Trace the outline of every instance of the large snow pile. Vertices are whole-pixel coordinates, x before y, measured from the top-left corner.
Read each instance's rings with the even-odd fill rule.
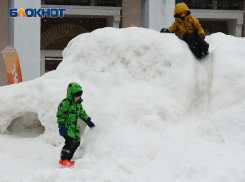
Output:
[[[51,182],[71,181],[96,182],[131,182],[167,182],[171,181],[180,182],[245,182],[245,176],[245,47],[245,39],[229,36],[219,33],[206,37],[206,41],[210,44],[210,53],[204,60],[199,61],[194,58],[186,43],[180,40],[174,34],[161,34],[155,31],[141,28],[130,28],[124,29],[104,28],[91,33],[79,35],[69,43],[63,53],[64,60],[55,71],[50,72],[35,80],[15,85],[0,88],[1,101],[0,112],[1,150],[0,181]],[[69,169],[58,166],[59,154],[64,141],[59,135],[55,116],[59,102],[66,96],[67,85],[71,82],[78,82],[83,88],[83,107],[96,125],[94,129],[85,128],[80,148],[75,155],[76,163],[74,167]],[[81,121],[82,131],[86,125]]]

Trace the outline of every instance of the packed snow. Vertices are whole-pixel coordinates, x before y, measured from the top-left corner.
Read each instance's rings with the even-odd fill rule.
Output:
[[[91,33],[82,34],[72,39],[63,52],[63,60],[56,70],[34,80],[9,86],[0,87],[1,102],[0,107],[0,162],[0,182],[7,182],[123,182],[245,182],[245,177],[245,38],[238,38],[220,33],[216,33],[205,37],[210,46],[208,56],[202,60],[196,60],[190,51],[186,43],[180,40],[173,34],[161,34],[153,30],[138,28],[117,29],[113,28],[97,29]],[[92,130],[80,120],[81,130],[83,134],[81,144],[74,157],[76,164],[70,168],[62,166],[58,164],[60,152],[65,140],[59,134],[56,119],[56,113],[59,102],[66,97],[67,86],[71,82],[78,82],[83,88],[83,107],[96,125]]]

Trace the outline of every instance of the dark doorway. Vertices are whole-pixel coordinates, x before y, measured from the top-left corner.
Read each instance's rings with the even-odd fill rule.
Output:
[[[45,73],[51,71],[56,70],[56,69],[61,62],[63,58],[58,58],[46,57],[45,60]]]
[[[225,33],[223,34],[228,34],[228,22],[224,20],[225,21],[217,20],[200,20],[200,22],[202,26],[205,31],[206,35],[209,35],[213,33],[220,32]]]
[[[106,18],[84,17],[66,17],[62,18],[42,18],[41,21],[41,50],[62,50],[66,47],[70,40],[79,35],[79,34],[91,32],[99,28],[102,28],[107,27],[107,20]]]

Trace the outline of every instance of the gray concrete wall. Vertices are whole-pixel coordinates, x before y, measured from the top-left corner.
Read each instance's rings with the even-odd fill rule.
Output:
[[[236,22],[238,21],[234,20],[230,20],[226,21],[228,22],[228,34],[231,35],[236,36],[236,25],[237,23]]]
[[[243,26],[243,35],[241,36],[245,37],[245,12],[243,16],[244,17]]]
[[[166,28],[170,27],[172,24],[174,20],[174,16],[173,15],[174,13],[175,1],[169,0],[153,0],[155,1],[149,0],[142,0],[142,27],[147,28],[154,29],[152,30],[160,31],[163,27]]]
[[[27,18],[19,17],[14,18],[10,18],[9,29],[9,44],[15,47],[18,53],[19,57],[22,74],[23,81],[28,81],[40,77],[40,17],[25,17]],[[27,0],[23,1],[17,0],[10,0],[10,7],[19,9],[20,8],[41,8],[41,1]]]
[[[149,28],[149,14],[150,16],[149,11],[149,0],[141,0],[141,10],[142,8],[141,15],[142,19],[141,22],[142,20],[141,24],[143,28]]]
[[[8,45],[8,8],[9,10],[8,0],[1,0],[0,3],[0,20],[1,24],[0,29],[0,52],[2,52]],[[3,58],[3,56],[4,55],[0,54],[0,86],[8,85],[7,84],[7,75]]]
[[[241,36],[245,37],[245,0],[244,1],[244,13],[243,16],[244,18],[243,21],[244,19],[243,24],[243,35]]]
[[[159,31],[164,27],[165,28],[167,28],[171,26],[174,20],[174,13],[175,1],[171,0],[153,0],[155,1],[150,1],[150,20],[150,24],[149,28]]]

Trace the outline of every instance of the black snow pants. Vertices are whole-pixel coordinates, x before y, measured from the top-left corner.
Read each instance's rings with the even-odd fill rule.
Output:
[[[71,160],[75,152],[80,145],[80,141],[76,141],[76,140],[66,135],[64,136],[65,140],[65,144],[63,148],[62,149],[60,158],[64,160],[65,159]]]
[[[195,32],[191,33],[193,34],[186,34],[183,36],[183,40],[187,43],[190,49],[196,58],[200,59],[208,54],[208,51],[209,45],[205,40],[201,39],[199,39],[199,37],[197,33]]]

